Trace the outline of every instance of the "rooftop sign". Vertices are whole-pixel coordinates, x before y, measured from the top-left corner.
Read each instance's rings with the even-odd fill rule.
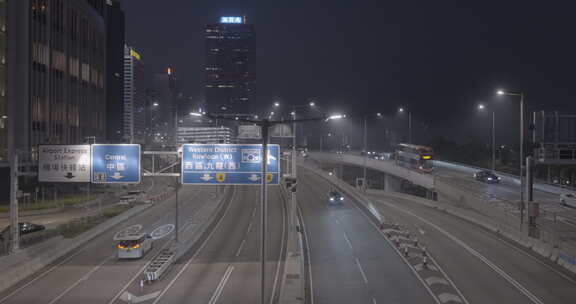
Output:
[[[225,17],[221,17],[220,20],[221,23],[241,24],[244,23],[242,17],[234,16],[227,16]]]

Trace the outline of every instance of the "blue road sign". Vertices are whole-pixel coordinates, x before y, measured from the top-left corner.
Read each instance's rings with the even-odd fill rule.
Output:
[[[136,144],[94,144],[92,147],[92,164],[91,179],[92,183],[140,183],[141,170],[140,165],[140,145]]]
[[[257,185],[261,184],[262,145],[258,144],[184,144],[183,146],[181,179],[183,184],[216,184],[239,185]],[[280,167],[279,156],[280,150],[279,145],[268,145],[269,156],[267,169],[268,173],[266,177],[269,184],[279,184]]]

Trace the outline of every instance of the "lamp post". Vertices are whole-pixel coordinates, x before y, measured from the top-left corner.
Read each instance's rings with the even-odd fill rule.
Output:
[[[520,98],[520,156],[519,154],[520,172],[519,176],[520,178],[520,206],[521,216],[520,220],[522,226],[524,215],[524,211],[525,207],[524,200],[524,159],[523,161],[524,154],[523,150],[524,146],[524,92],[510,92],[502,90],[498,90],[497,95],[516,96]]]
[[[402,113],[407,112],[408,116],[408,143],[411,144],[412,144],[412,123],[411,112],[406,110],[404,107],[400,107],[398,111],[400,113]]]
[[[367,142],[367,119],[369,115],[365,114],[363,118],[364,131],[363,148],[364,153],[363,164],[363,184],[362,182],[364,194],[366,192],[366,188],[367,172],[367,151],[368,147]],[[375,115],[379,118],[383,115],[379,112]]]
[[[198,114],[197,116],[204,115],[210,118],[218,118],[228,120],[233,120],[252,123],[261,127],[262,133],[262,148],[261,153],[262,157],[261,166],[261,230],[261,242],[260,253],[261,257],[260,266],[260,303],[265,304],[266,268],[267,254],[266,250],[267,246],[266,238],[267,240],[267,189],[268,185],[267,178],[268,149],[269,135],[269,128],[275,125],[280,124],[313,121],[325,121],[343,118],[346,115],[333,115],[328,117],[294,120],[296,119],[272,121],[268,119],[259,120],[242,118],[237,118],[231,119],[227,117],[218,116],[207,113]]]
[[[495,159],[496,155],[495,150],[496,152],[495,143],[495,112],[496,111],[492,110],[492,140],[491,149],[492,159],[491,168],[494,173],[495,171],[496,163]],[[476,108],[480,111],[484,111],[486,108],[484,104],[480,104]]]

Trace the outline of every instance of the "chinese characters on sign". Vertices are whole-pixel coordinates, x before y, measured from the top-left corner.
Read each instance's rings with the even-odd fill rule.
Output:
[[[39,157],[38,178],[40,182],[90,182],[90,162],[91,156],[90,145],[39,145]]]
[[[245,145],[219,144],[220,145],[191,144],[183,145],[182,172],[182,183],[187,184],[260,184],[261,178],[262,148],[259,144]],[[270,184],[278,184],[280,168],[278,160],[279,154],[279,145],[268,145],[269,149],[268,165],[267,169],[269,173],[267,179]]]
[[[92,183],[140,183],[140,145],[134,144],[96,144],[92,146]]]

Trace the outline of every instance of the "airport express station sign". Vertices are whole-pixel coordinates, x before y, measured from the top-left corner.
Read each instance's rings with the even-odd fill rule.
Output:
[[[38,149],[39,153],[38,180],[41,182],[90,182],[91,154],[90,145],[39,145]]]
[[[215,184],[238,185],[261,185],[262,145],[258,144],[184,144],[182,152],[182,167],[181,178],[183,184]],[[265,177],[269,184],[279,185],[280,166],[279,159],[279,154],[280,150],[279,145],[268,145],[268,157],[267,176]]]
[[[140,183],[141,169],[140,164],[141,160],[140,153],[140,145],[136,144],[94,144],[92,147],[92,166],[91,177],[92,183]]]

